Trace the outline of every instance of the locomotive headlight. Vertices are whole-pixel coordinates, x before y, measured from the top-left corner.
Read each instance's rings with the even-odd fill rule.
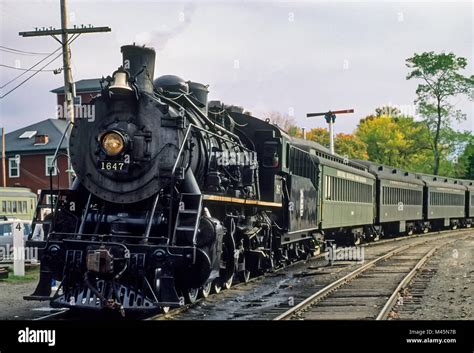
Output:
[[[125,145],[125,141],[123,135],[115,131],[105,133],[102,137],[101,140],[102,149],[103,148],[107,155],[111,156],[115,156],[119,154],[124,151]]]

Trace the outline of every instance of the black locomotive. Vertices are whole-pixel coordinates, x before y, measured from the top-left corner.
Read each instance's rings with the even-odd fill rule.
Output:
[[[69,143],[71,163],[77,176],[71,190],[46,190],[41,194],[32,228],[42,224],[46,232],[44,240],[29,240],[29,245],[40,248],[41,275],[37,290],[28,299],[50,300],[52,306],[96,310],[108,308],[124,311],[152,311],[193,302],[199,296],[230,287],[235,278],[247,282],[251,276],[312,255],[326,238],[339,239],[354,244],[363,239],[374,240],[403,220],[397,231],[428,229],[429,220],[423,218],[423,197],[406,194],[414,202],[420,203],[420,208],[410,207],[418,219],[397,218],[397,212],[385,218],[375,206],[380,197],[383,174],[374,172],[373,167],[334,155],[318,144],[289,136],[277,126],[244,113],[242,108],[207,99],[207,86],[169,75],[154,80],[155,53],[153,49],[131,45],[122,47],[123,65],[104,81],[103,91],[92,102],[95,108],[95,119],[77,119],[70,133]],[[471,225],[474,188],[458,182],[466,201],[465,213],[449,224]],[[406,182],[387,177],[395,187],[406,186],[421,190],[426,182],[414,176],[417,182]],[[43,220],[40,210],[50,206],[53,212]],[[60,282],[58,290],[51,294],[52,279]]]

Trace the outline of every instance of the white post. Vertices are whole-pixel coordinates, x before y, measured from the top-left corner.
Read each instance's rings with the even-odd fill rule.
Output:
[[[330,153],[334,155],[334,136],[333,127],[334,123],[332,119],[332,117],[329,121],[329,126],[330,144]]]
[[[14,222],[12,225],[13,227],[12,231],[13,235],[13,252],[14,258],[13,257],[14,276],[25,276],[25,255],[24,242],[23,227],[22,223],[18,222]]]

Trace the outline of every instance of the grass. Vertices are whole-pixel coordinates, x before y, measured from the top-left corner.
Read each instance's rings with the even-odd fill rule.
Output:
[[[0,283],[18,283],[32,281],[38,280],[39,276],[39,266],[25,268],[25,276],[17,276],[13,275],[13,267],[9,265],[8,270],[9,274],[8,278],[0,279]]]

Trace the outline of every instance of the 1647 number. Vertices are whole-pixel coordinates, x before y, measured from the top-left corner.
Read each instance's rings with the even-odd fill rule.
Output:
[[[100,161],[99,163],[99,167],[101,170],[112,171],[125,171],[125,164],[124,162],[110,161]]]

